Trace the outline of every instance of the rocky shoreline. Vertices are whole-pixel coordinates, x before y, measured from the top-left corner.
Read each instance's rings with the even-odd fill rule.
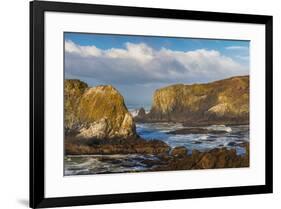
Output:
[[[245,154],[241,155],[237,154],[235,149],[217,148],[205,152],[201,152],[197,150],[192,150],[191,153],[184,147],[178,147],[172,148],[162,141],[160,140],[154,140],[148,141],[140,138],[120,139],[99,140],[97,139],[79,139],[71,137],[66,137],[65,142],[65,155],[103,155],[126,154],[138,154],[143,155],[147,154],[156,156],[159,160],[153,161],[146,160],[144,163],[151,167],[145,171],[157,171],[180,170],[206,169],[221,168],[249,167],[249,143],[242,144],[241,146],[245,147]]]
[[[206,169],[217,168],[224,168],[245,167],[249,167],[249,142],[242,144],[245,148],[245,154],[239,156],[236,152],[236,149],[218,148],[203,152],[194,149],[189,151],[186,147],[171,147],[163,141],[157,139],[151,140],[147,140],[140,137],[136,130],[136,122],[152,123],[155,122],[178,122],[182,123],[184,128],[171,131],[167,134],[210,134],[219,135],[227,133],[227,130],[215,130],[202,127],[211,125],[248,124],[249,120],[248,100],[249,80],[248,76],[231,78],[207,84],[182,85],[182,84],[170,86],[155,91],[151,110],[147,115],[143,108],[140,109],[137,116],[133,117],[128,110],[123,97],[117,89],[109,85],[102,85],[94,87],[90,87],[85,83],[78,80],[65,80],[65,129],[64,150],[66,156],[93,155],[127,155],[131,154],[140,155],[151,155],[156,156],[157,160],[146,160],[142,163],[149,165],[147,171]],[[193,125],[201,127],[192,127]]]
[[[157,166],[150,170],[154,171],[158,171],[181,170],[189,170],[202,169],[225,168],[234,168],[249,167],[249,142],[245,146],[246,153],[243,155],[237,155],[236,150],[232,149],[229,150],[225,148],[216,148],[206,152],[200,152],[196,150],[192,150],[192,155],[185,154],[188,152],[183,150],[177,155],[173,155],[169,158],[165,157],[164,161],[166,162],[161,165]]]
[[[225,130],[216,130],[203,128],[193,127],[189,128],[191,127],[187,128],[184,128],[173,131],[168,132],[168,134],[222,134],[229,133]]]
[[[156,155],[168,153],[170,151],[170,147],[167,144],[160,140],[152,140],[148,141],[138,137],[134,138],[134,137],[123,139],[118,138],[112,139],[102,139],[104,140],[96,139],[80,139],[73,137],[65,137],[65,155],[93,155],[102,154],[106,155],[107,154],[111,155],[114,154],[156,154]]]

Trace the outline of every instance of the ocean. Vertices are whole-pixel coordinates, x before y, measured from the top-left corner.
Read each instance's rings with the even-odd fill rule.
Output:
[[[168,132],[177,130],[183,128],[182,124],[178,123],[136,123],[136,130],[138,135],[142,138],[148,140],[158,139],[163,141],[173,148],[179,146],[185,146],[190,154],[195,149],[201,151],[207,151],[212,149],[225,147],[228,149],[236,149],[237,154],[241,155],[245,154],[245,148],[238,145],[249,141],[249,125],[228,126],[222,125],[212,125],[204,128],[215,130],[223,130],[226,132],[222,134],[168,134]],[[100,155],[78,156],[65,156],[65,175],[80,175],[110,173],[144,171],[151,168],[152,164],[145,164],[146,159],[153,160],[157,163],[158,157],[151,155],[143,155],[132,154],[128,155]],[[138,107],[128,105],[129,110],[133,116],[137,116]],[[147,113],[149,111],[149,107],[144,107]]]

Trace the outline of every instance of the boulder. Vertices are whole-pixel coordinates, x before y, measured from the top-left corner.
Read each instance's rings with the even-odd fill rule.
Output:
[[[206,153],[206,155],[205,153],[199,162],[198,162],[197,166],[203,169],[209,169],[214,168],[216,161],[216,156],[211,154],[212,153]]]
[[[185,147],[181,146],[177,147],[176,147],[172,149],[171,154],[173,157],[183,157],[187,155],[188,151]]]
[[[244,155],[238,155],[235,149],[217,148],[208,151],[202,152],[196,150],[192,150],[192,155],[182,155],[182,157],[172,156],[171,154],[171,158],[160,158],[165,162],[151,170],[158,171],[181,170],[205,169],[224,168],[235,168],[248,167],[250,166],[249,157],[249,143],[245,144],[246,152]]]

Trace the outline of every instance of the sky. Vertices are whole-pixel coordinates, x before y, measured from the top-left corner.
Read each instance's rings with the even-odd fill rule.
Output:
[[[156,89],[178,83],[188,84],[199,83],[205,83],[230,77],[240,75],[249,75],[249,52],[250,42],[246,40],[229,40],[168,37],[142,36],[115,35],[101,34],[76,33],[64,33],[64,51],[65,59],[64,61],[65,79],[79,79],[85,82],[90,86],[105,85],[113,85],[123,96],[127,105],[140,106],[150,106],[151,104],[153,93]]]

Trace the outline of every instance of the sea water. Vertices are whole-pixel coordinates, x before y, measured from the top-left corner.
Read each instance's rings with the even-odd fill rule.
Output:
[[[172,148],[179,146],[185,146],[190,154],[194,149],[201,151],[207,151],[212,149],[225,147],[228,149],[236,149],[237,154],[241,155],[245,154],[245,148],[241,144],[249,141],[249,126],[247,125],[228,126],[224,125],[215,125],[199,128],[205,128],[211,130],[220,130],[225,131],[224,133],[214,134],[210,133],[206,134],[169,134],[169,132],[185,128],[181,123],[136,123],[136,130],[138,135],[145,140],[151,140],[156,139],[161,140],[168,144]],[[148,161],[154,161],[157,167],[157,161],[160,161],[157,156],[149,155],[129,154],[127,155],[97,155],[65,156],[64,162],[65,170],[65,175],[78,175],[110,173],[131,172],[135,172],[144,171],[152,168],[153,165],[145,163]],[[133,106],[127,106],[133,116],[137,116],[138,109]],[[149,111],[149,107],[144,107],[147,113]]]
[[[230,149],[235,148],[238,155],[245,153],[245,148],[241,147],[241,144],[249,141],[249,126],[247,125],[230,126],[220,125],[215,125],[204,127],[198,127],[201,128],[205,128],[211,130],[218,130],[225,131],[225,133],[213,134],[212,133],[206,134],[169,134],[169,132],[184,128],[180,123],[136,123],[137,133],[143,138],[148,140],[157,139],[161,140],[168,144],[172,148],[179,146],[185,146],[190,152],[194,149],[201,151],[207,151],[212,149],[217,148],[225,147]]]

